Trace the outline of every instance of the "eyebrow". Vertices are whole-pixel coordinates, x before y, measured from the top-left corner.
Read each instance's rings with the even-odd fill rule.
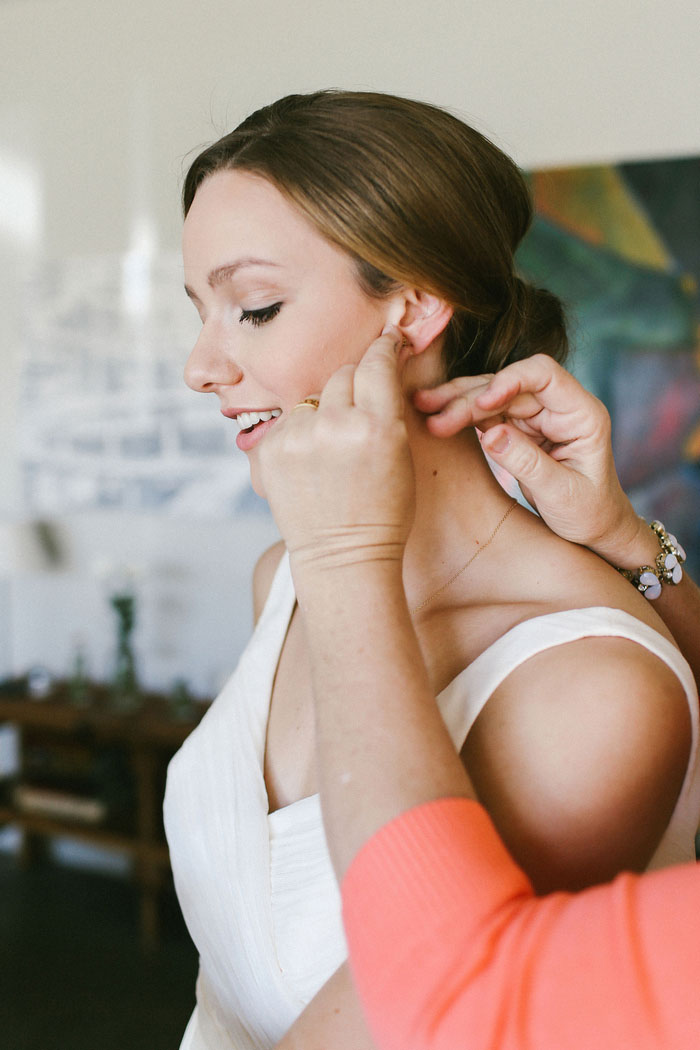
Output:
[[[272,267],[279,268],[280,264],[268,260],[251,257],[246,257],[229,264],[224,264],[210,271],[207,277],[207,283],[212,288],[219,286],[232,278],[241,269],[252,267]],[[188,296],[193,299],[198,299],[196,293],[185,283],[185,291]]]

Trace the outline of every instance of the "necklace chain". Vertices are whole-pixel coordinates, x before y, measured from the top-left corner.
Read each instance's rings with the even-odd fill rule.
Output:
[[[495,527],[486,542],[476,550],[459,570],[436,590],[416,606],[410,609],[410,614],[412,616],[421,610],[440,594],[452,585],[471,565],[481,553],[486,550],[493,540],[508,517],[518,504],[518,501],[514,499],[510,506]]]

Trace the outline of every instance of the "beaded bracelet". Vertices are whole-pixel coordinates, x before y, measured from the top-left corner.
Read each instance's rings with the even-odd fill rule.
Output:
[[[661,593],[663,583],[677,585],[684,576],[680,565],[686,561],[686,553],[674,535],[668,533],[662,523],[656,520],[649,525],[653,532],[657,535],[661,549],[655,560],[655,566],[644,565],[635,570],[616,569],[628,580],[649,600],[657,599]]]

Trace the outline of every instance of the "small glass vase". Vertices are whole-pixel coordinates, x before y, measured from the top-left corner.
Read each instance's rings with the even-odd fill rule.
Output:
[[[70,703],[77,708],[88,708],[92,702],[86,657],[82,644],[78,643],[75,650],[72,672],[68,681],[68,688]]]
[[[195,715],[196,707],[186,682],[184,678],[177,678],[173,684],[169,698],[169,707],[172,718],[176,721],[183,722],[193,721]]]
[[[109,601],[117,616],[117,643],[114,670],[111,682],[110,694],[112,706],[117,710],[126,712],[135,710],[141,705],[141,699],[131,638],[135,620],[135,598],[132,593],[113,594]]]

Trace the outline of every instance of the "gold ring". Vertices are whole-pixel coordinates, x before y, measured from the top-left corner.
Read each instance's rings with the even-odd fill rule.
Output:
[[[314,411],[318,409],[320,403],[318,399],[313,397],[309,397],[302,400],[302,401],[295,405],[293,410],[303,407],[311,407]]]

